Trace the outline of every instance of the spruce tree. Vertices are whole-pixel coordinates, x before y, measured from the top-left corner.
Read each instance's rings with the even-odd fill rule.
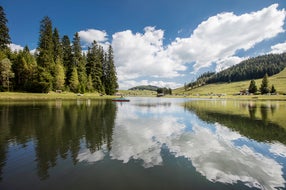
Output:
[[[86,88],[88,92],[93,92],[94,90],[93,86],[92,79],[91,75],[89,75],[87,80],[87,84]]]
[[[46,91],[48,91],[52,89],[53,84],[54,70],[55,66],[54,59],[54,52],[53,39],[52,26],[52,22],[50,18],[46,16],[41,22],[40,31],[40,36],[39,40],[38,49],[39,54],[37,58],[37,61],[39,69],[39,80]]]
[[[0,6],[0,51],[7,49],[9,44],[11,43],[11,40],[9,34],[9,30],[7,26],[8,19],[7,21],[6,15],[2,6]]]
[[[268,75],[267,73],[266,73],[263,78],[262,81],[260,89],[261,93],[262,94],[266,94],[270,92],[269,86]]]
[[[257,87],[254,80],[251,80],[250,84],[248,89],[249,93],[256,93],[257,91]]]
[[[70,81],[69,84],[70,84],[69,86],[71,91],[77,93],[79,89],[79,85],[78,74],[76,67],[74,67],[72,72],[71,75]]]
[[[274,85],[272,85],[270,93],[275,94],[276,93],[276,89],[275,89]]]
[[[98,45],[96,41],[95,40],[92,44],[92,47],[88,49],[87,58],[87,62],[86,67],[87,75],[91,75],[93,86],[93,87],[97,92],[104,93],[104,88],[102,82],[102,78],[103,72],[102,67],[103,55],[103,51],[101,47],[99,46]]]
[[[57,90],[64,90],[65,84],[65,75],[64,68],[61,62],[60,61],[59,57],[56,62],[55,70],[54,85],[54,89]]]
[[[80,38],[78,34],[79,33],[75,33],[73,40],[72,50],[73,58],[73,65],[78,66],[82,58],[82,49],[80,43]]]
[[[62,39],[63,56],[63,65],[65,69],[66,82],[65,82],[68,87],[70,80],[72,71],[73,71],[72,48],[70,44],[71,44],[69,37],[66,35],[64,35]]]
[[[86,65],[86,61],[85,57],[83,57],[82,53],[82,49],[80,43],[80,38],[78,34],[79,33],[75,33],[73,40],[72,50],[73,58],[73,65],[75,65],[77,67],[79,83],[80,83],[80,87],[79,88],[81,93],[84,93],[86,89],[87,78],[85,66]]]
[[[6,58],[0,61],[0,81],[1,83],[0,90],[2,86],[2,89],[2,90],[7,89],[9,91],[10,91],[11,85],[11,78],[14,78],[14,73],[12,71],[12,66],[11,68],[12,64],[11,61],[7,58]]]
[[[62,61],[63,57],[63,50],[62,45],[60,40],[60,36],[58,31],[56,27],[53,32],[53,49],[54,47],[53,53],[54,55],[53,56],[54,62],[60,61],[61,63],[63,60]]]
[[[105,91],[107,95],[111,95],[115,94],[116,90],[118,87],[116,71],[114,63],[114,59],[112,46],[110,44],[108,51],[108,52],[105,56],[105,58],[103,64],[103,80]]]
[[[17,58],[15,62],[13,63],[12,67],[15,74],[15,78],[14,82],[15,90],[22,90],[30,92],[36,91],[33,89],[34,83],[37,83],[37,73],[38,75],[37,67],[37,63],[34,57],[30,52],[28,46],[25,46],[24,49],[17,54]]]

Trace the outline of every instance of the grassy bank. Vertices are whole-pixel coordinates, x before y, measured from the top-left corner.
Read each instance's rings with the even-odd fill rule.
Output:
[[[173,94],[189,96],[209,96],[212,94],[220,94],[227,95],[227,97],[232,96],[239,93],[240,91],[248,88],[250,83],[250,79],[246,81],[234,82],[226,83],[222,83],[210,84],[202,86],[197,88],[185,90],[184,87],[183,87],[173,90]],[[284,70],[277,74],[270,77],[269,78],[269,82],[270,88],[273,84],[279,94],[286,94],[286,69],[284,69]],[[263,79],[257,79],[256,81],[255,79],[256,85],[259,89],[260,88],[262,80]],[[268,99],[269,98],[274,98],[271,96],[266,96],[262,95],[264,96],[253,96],[256,97]],[[248,98],[246,97],[239,97],[235,96],[234,98]],[[274,97],[277,98],[284,98],[284,96],[277,96],[279,97]]]
[[[10,92],[0,92],[0,101],[13,100],[18,100],[22,101],[27,100],[52,100],[61,99],[65,100],[84,99],[107,99],[116,97],[114,96],[100,96],[100,94],[96,93],[89,93],[81,94],[81,95],[73,93],[67,92],[59,93],[51,92],[46,94],[42,93],[30,93]],[[185,97],[190,98],[216,99],[229,99],[250,100],[267,100],[286,101],[286,95],[270,95],[272,96],[264,95],[247,95],[239,96],[227,95],[223,96],[211,95],[197,94],[199,95],[168,95],[163,97],[172,98],[181,98]],[[135,91],[137,92],[129,91],[120,91],[124,96],[151,97],[156,97],[156,93],[155,93],[151,91],[150,92],[144,91]]]
[[[53,92],[47,93],[30,93],[10,92],[1,92],[0,95],[0,100],[45,100],[64,99],[68,100],[77,99],[100,99],[105,98],[103,99],[109,98],[113,98],[113,96],[99,96],[101,95],[97,93],[93,93],[77,94],[68,92],[58,93]]]

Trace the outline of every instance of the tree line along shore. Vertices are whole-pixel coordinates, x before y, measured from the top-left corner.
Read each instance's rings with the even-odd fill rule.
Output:
[[[0,38],[0,91],[4,92],[7,91],[45,93],[52,91],[64,91],[76,93],[83,93],[90,92],[111,95],[115,93],[118,87],[116,69],[114,64],[113,49],[111,45],[105,49],[95,41],[89,46],[87,51],[83,54],[79,34],[75,33],[72,40],[66,35],[61,37],[58,29],[53,27],[52,20],[47,16],[42,19],[40,23],[39,39],[37,48],[32,55],[27,45],[23,50],[12,52],[9,46],[11,42],[6,16],[3,7],[0,5],[0,29],[1,33]]]

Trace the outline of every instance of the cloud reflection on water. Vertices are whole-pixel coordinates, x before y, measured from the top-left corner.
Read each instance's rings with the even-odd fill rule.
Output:
[[[278,187],[284,187],[285,181],[283,177],[282,166],[275,160],[255,151],[255,149],[246,144],[239,146],[234,145],[236,140],[242,140],[246,138],[224,126],[220,125],[219,123],[211,124],[204,123],[198,119],[183,118],[178,116],[178,108],[174,106],[169,107],[166,110],[164,106],[152,107],[141,107],[139,110],[137,106],[123,106],[119,108],[113,135],[112,147],[109,153],[111,158],[116,160],[120,160],[124,163],[128,163],[132,159],[143,161],[143,167],[147,168],[164,164],[161,154],[162,145],[166,145],[172,154],[176,157],[184,157],[191,161],[196,170],[212,182],[219,182],[233,184],[239,181],[243,182],[246,186],[264,189],[274,189]],[[103,159],[105,154],[103,149],[91,154],[89,151],[82,152],[78,157],[79,161],[95,162]],[[285,145],[275,143],[270,146],[269,152],[281,156],[286,156]],[[191,131],[187,126],[191,125]]]
[[[274,160],[256,152],[251,148],[245,145],[236,147],[233,141],[243,137],[240,136],[235,132],[229,130],[225,127],[218,124],[214,125],[217,131],[213,132],[207,128],[204,128],[193,123],[193,128],[194,132],[185,132],[176,138],[172,139],[169,145],[170,150],[177,156],[182,156],[191,160],[193,165],[196,169],[199,172],[209,180],[215,182],[219,182],[233,184],[242,181],[248,186],[264,189],[275,189],[275,187],[284,187],[285,180],[282,176],[282,166]],[[219,132],[223,131],[223,133]]]

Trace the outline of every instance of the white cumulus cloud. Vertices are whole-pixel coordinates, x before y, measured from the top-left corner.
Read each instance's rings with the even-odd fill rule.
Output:
[[[230,12],[222,13],[211,17],[199,24],[192,34],[189,38],[178,38],[168,46],[168,52],[180,62],[187,63],[195,62],[194,67],[195,71],[196,71],[204,67],[209,67],[212,63],[216,63],[216,70],[228,67],[234,64],[238,63],[239,59],[235,60],[233,58],[238,50],[248,50],[264,40],[272,38],[280,33],[284,32],[283,28],[285,16],[285,10],[278,10],[278,3],[258,11],[241,15],[236,15]]]
[[[93,29],[89,29],[87,30],[83,30],[78,32],[79,35],[82,41],[89,44],[93,42],[94,40],[98,42],[103,42],[107,41],[107,36],[108,36],[106,32],[104,31]]]
[[[184,71],[186,68],[183,64],[175,62],[166,51],[163,46],[164,31],[155,29],[155,27],[145,27],[143,34],[139,33],[133,33],[129,30],[124,31],[115,33],[113,37],[112,45],[114,49],[114,57],[118,75],[119,83],[126,80],[136,79],[140,77],[148,77],[159,78],[157,77],[170,78],[180,76],[180,71]]]
[[[278,54],[286,52],[286,42],[282,43],[281,43],[271,46],[271,52],[269,53]]]
[[[19,51],[24,49],[21,45],[13,44],[14,43],[8,45],[8,46],[11,50],[12,51]]]

